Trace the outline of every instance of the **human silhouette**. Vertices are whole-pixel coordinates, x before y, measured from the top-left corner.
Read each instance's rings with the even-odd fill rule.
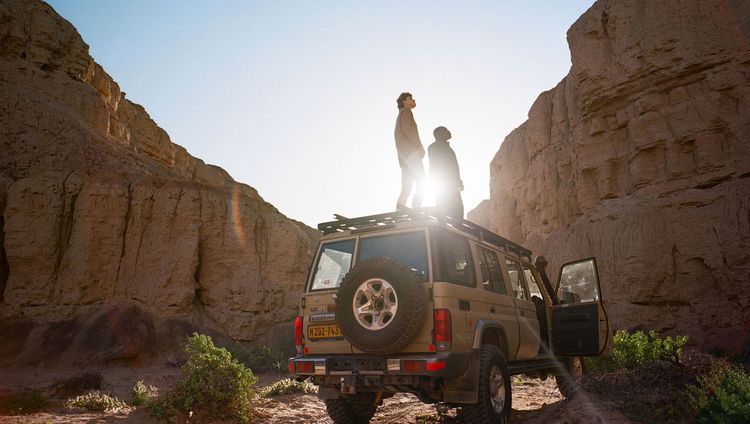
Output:
[[[436,140],[428,147],[429,167],[429,175],[435,190],[436,207],[441,214],[457,219],[463,219],[464,210],[460,192],[464,189],[460,176],[459,168],[455,154],[448,141],[452,136],[449,130],[443,126],[435,128],[433,134]]]

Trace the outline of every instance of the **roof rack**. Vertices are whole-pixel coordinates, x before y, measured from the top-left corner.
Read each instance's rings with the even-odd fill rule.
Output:
[[[479,225],[467,220],[448,217],[437,213],[435,208],[399,210],[392,212],[353,218],[348,218],[335,214],[337,220],[320,223],[317,228],[325,234],[354,230],[375,229],[379,227],[391,226],[403,222],[414,222],[425,221],[435,223],[445,223],[458,230],[476,237],[506,251],[521,257],[527,257],[531,262],[532,258],[532,251],[517,244]]]

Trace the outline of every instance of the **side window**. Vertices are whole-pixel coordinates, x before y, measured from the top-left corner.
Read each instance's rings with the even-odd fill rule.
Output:
[[[469,286],[474,286],[474,276],[471,264],[471,258],[468,241],[463,237],[448,231],[440,231],[439,243],[440,267],[442,280]]]
[[[485,290],[492,291],[497,293],[506,294],[506,289],[499,263],[496,254],[492,251],[480,247],[479,249],[480,253],[478,258],[480,263],[482,279],[482,284]]]
[[[529,266],[524,265],[524,273],[531,297],[537,296],[541,299],[544,299],[538,284]]]
[[[354,248],[355,239],[349,240],[327,243],[322,246],[317,262],[312,282],[311,290],[327,289],[339,287],[342,279],[349,270],[351,266],[352,256]]]
[[[511,286],[513,290],[513,296],[519,299],[529,300],[525,291],[523,281],[523,277],[520,265],[517,261],[506,258],[506,263],[508,270]]]

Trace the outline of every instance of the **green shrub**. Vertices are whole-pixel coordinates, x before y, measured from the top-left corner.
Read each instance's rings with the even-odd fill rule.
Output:
[[[259,397],[270,397],[274,396],[298,393],[317,393],[317,386],[308,381],[299,382],[293,379],[288,378],[279,381],[265,388],[261,389],[258,393]]]
[[[248,347],[240,343],[234,343],[228,349],[233,357],[244,364],[254,372],[266,372],[270,371],[282,373],[287,372],[286,363],[286,359],[282,353],[277,352],[266,346],[260,345],[251,345]]]
[[[146,404],[149,400],[158,396],[158,390],[155,386],[151,385],[146,386],[142,379],[134,385],[131,392],[132,396],[131,404],[134,406],[140,406]]]
[[[720,424],[746,423],[750,421],[750,376],[737,367],[723,363],[717,362],[706,375],[698,377],[698,385],[688,385],[687,396],[696,412],[695,423]]]
[[[175,409],[186,412],[200,410],[215,418],[234,418],[247,423],[252,415],[250,400],[253,395],[253,387],[257,380],[252,371],[236,360],[226,349],[216,347],[209,336],[194,333],[188,340],[185,350],[188,356],[187,362],[181,369],[181,376],[176,385],[175,389],[160,401],[152,403],[151,412],[159,418],[170,414]]]
[[[684,417],[688,408],[688,402],[683,394],[686,386],[695,381],[695,358],[688,356],[689,364],[683,363],[683,349],[688,340],[687,336],[681,336],[661,338],[655,331],[647,332],[638,331],[631,333],[620,329],[613,337],[612,350],[609,356],[584,358],[584,389],[597,394],[620,409],[627,416],[635,421],[669,423],[684,423]]]
[[[683,349],[688,340],[688,336],[679,336],[662,338],[653,330],[646,333],[639,331],[631,333],[624,330],[619,330],[614,334],[612,352],[610,356],[606,357],[586,358],[585,365],[586,371],[601,372],[608,372],[620,369],[630,370],[647,366],[660,361],[665,361],[675,364],[679,364]]]
[[[83,409],[89,411],[94,411],[115,412],[126,411],[130,409],[126,403],[108,394],[97,391],[91,391],[85,394],[77,396],[65,402],[65,407],[69,409]]]

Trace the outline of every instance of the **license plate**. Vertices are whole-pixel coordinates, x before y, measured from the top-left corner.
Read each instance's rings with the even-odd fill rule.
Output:
[[[322,339],[339,338],[343,336],[337,324],[329,324],[327,325],[322,325],[308,326],[308,330],[307,335],[308,339]]]

